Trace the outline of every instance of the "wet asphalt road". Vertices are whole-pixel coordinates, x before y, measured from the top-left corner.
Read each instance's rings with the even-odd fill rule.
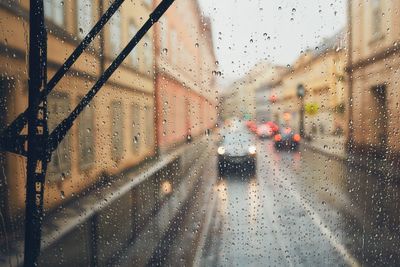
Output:
[[[276,151],[271,141],[258,142],[257,170],[255,175],[247,174],[230,173],[221,178],[217,178],[214,187],[214,213],[207,229],[207,237],[203,248],[200,262],[201,266],[394,266],[400,266],[399,209],[399,183],[383,177],[376,177],[340,161],[303,148],[296,152]]]

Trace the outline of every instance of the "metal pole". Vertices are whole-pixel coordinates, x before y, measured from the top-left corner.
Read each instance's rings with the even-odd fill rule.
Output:
[[[29,52],[29,82],[28,125],[27,164],[26,199],[25,236],[24,266],[37,266],[40,252],[41,234],[41,228],[43,217],[43,200],[44,186],[48,154],[46,149],[48,136],[47,119],[47,105],[46,101],[40,101],[41,92],[46,86],[47,72],[47,38],[44,20],[44,15],[43,0],[30,0],[30,29]]]
[[[302,95],[300,98],[300,125],[299,130],[300,136],[304,138],[304,98]]]
[[[297,86],[297,97],[299,98],[300,102],[300,107],[299,116],[300,114],[299,123],[299,132],[301,137],[304,137],[304,111],[305,113],[304,107],[304,103],[305,89],[302,83]]]

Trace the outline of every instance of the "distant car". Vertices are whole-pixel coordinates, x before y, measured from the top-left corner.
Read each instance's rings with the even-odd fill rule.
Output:
[[[279,126],[275,123],[271,121],[269,121],[265,123],[270,127],[271,127],[272,130],[274,135],[278,133],[279,129]]]
[[[219,174],[222,175],[224,174],[226,170],[234,170],[238,172],[254,172],[256,168],[256,141],[254,136],[247,131],[235,131],[233,132],[229,132],[223,137],[217,150],[218,156],[218,166]]]
[[[246,125],[251,132],[255,133],[257,130],[257,126],[256,122],[252,121],[248,121],[247,120]]]
[[[301,139],[300,134],[296,133],[289,127],[283,127],[274,137],[274,141],[276,149],[284,149],[297,150],[299,146],[299,143]]]
[[[267,124],[265,123],[258,126],[257,129],[256,133],[259,138],[271,138],[274,133],[273,129]]]

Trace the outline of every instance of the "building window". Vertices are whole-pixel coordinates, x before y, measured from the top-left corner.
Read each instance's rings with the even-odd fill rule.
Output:
[[[93,6],[92,1],[81,0],[77,0],[77,33],[79,37],[83,39],[86,36],[93,26]]]
[[[114,161],[118,161],[122,158],[123,154],[123,114],[122,103],[119,101],[114,101],[111,105],[111,109],[112,115],[111,113],[112,123],[112,157]]]
[[[48,179],[51,181],[60,181],[65,177],[70,175],[71,167],[70,139],[70,133],[67,134],[63,140],[52,154],[50,163],[48,165]],[[51,132],[63,119],[69,115],[70,109],[70,99],[68,95],[61,93],[51,94],[48,98],[48,121],[49,131]]]
[[[114,56],[115,55],[119,54],[121,47],[121,20],[120,11],[118,10],[112,17],[110,20],[110,38],[111,52]]]
[[[79,135],[79,148],[80,160],[79,162],[81,171],[89,168],[93,164],[95,159],[94,146],[94,127],[95,123],[94,118],[94,111],[93,104],[89,104],[80,115],[79,118],[78,137]]]
[[[149,7],[151,7],[152,1],[153,0],[143,0],[144,4],[148,6]]]
[[[140,121],[141,113],[140,106],[137,104],[133,104],[132,107],[132,127],[133,153],[135,154],[139,154],[140,150],[140,137],[141,125]]]
[[[171,62],[176,65],[178,63],[177,58],[178,54],[177,51],[179,46],[178,43],[178,38],[176,30],[172,30],[171,33],[171,48],[175,49],[174,50],[173,52],[172,50],[170,54]]]
[[[151,148],[153,144],[154,140],[153,132],[154,124],[153,115],[153,111],[151,107],[150,106],[146,106],[144,107],[145,119],[145,123],[146,127],[145,138],[146,147],[149,148]]]
[[[64,24],[64,1],[62,0],[45,0],[44,3],[44,13],[46,18],[47,18],[59,26],[63,26]]]
[[[371,0],[372,12],[372,30],[373,38],[379,38],[382,34],[382,12],[381,1],[379,0]]]
[[[169,130],[168,123],[168,115],[170,110],[169,109],[168,99],[166,94],[164,92],[162,95],[162,119],[163,117],[162,125],[163,133],[161,133],[165,136],[167,135]]]
[[[161,28],[160,26],[161,50],[168,48],[168,34],[167,36],[168,31],[168,27],[167,22],[165,18],[161,18],[160,20]]]
[[[147,37],[145,38],[144,49],[144,61],[146,68],[147,71],[149,71],[152,69],[153,65],[153,46],[151,41],[149,37]]]
[[[139,66],[139,61],[137,49],[136,48],[131,51],[130,56],[132,64],[135,68],[138,68]],[[131,21],[129,24],[129,30],[128,28],[129,34],[129,39],[134,37],[133,36],[136,34],[138,30],[135,24]]]

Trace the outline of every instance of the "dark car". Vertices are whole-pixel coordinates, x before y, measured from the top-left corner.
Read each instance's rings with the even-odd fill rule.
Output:
[[[299,134],[294,132],[292,128],[288,127],[283,127],[274,137],[275,147],[278,149],[285,149],[296,150],[298,149],[301,138]]]
[[[256,144],[255,137],[247,131],[239,130],[238,131],[228,132],[223,136],[217,151],[218,155],[218,167],[220,175],[224,174],[226,170],[234,170],[238,172],[248,172],[246,171],[254,172],[256,165]]]

